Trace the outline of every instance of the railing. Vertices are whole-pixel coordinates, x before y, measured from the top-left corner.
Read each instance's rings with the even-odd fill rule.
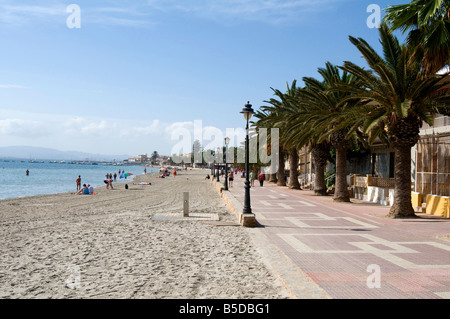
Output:
[[[368,185],[371,186],[373,186],[385,188],[389,188],[393,189],[395,186],[395,179],[393,178],[388,178],[372,177],[372,185]]]
[[[352,175],[350,179],[351,185],[351,186],[367,188],[369,186],[379,187],[384,188],[389,188],[393,189],[395,186],[395,179],[393,178],[386,178],[374,177],[370,175],[364,176],[356,175]]]
[[[368,185],[367,181],[367,177],[363,176],[355,176],[354,183],[353,185],[358,187],[362,187],[366,188]]]

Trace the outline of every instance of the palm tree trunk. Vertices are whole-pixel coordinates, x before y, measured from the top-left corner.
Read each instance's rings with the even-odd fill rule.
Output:
[[[416,217],[411,201],[411,147],[408,145],[394,145],[395,155],[395,164],[394,168],[395,174],[395,185],[394,202],[387,217],[396,218],[411,218]]]
[[[285,173],[285,154],[284,150],[280,147],[279,156],[279,164],[277,173],[277,177],[278,181],[277,182],[277,186],[286,186]]]
[[[274,174],[270,174],[269,181],[267,182],[272,183],[277,183],[277,173],[272,173]]]
[[[322,196],[327,196],[327,189],[325,181],[325,170],[329,153],[329,144],[324,142],[319,144],[313,144],[311,148],[311,154],[313,158],[314,166],[315,170],[314,179],[314,191],[315,195]]]
[[[298,165],[299,159],[298,152],[296,148],[294,148],[290,150],[289,155],[289,162],[290,166],[289,173],[290,173],[289,178],[289,183],[288,187],[291,189],[300,189],[300,185],[298,179]]]
[[[331,134],[330,140],[336,151],[336,169],[335,186],[335,190],[333,200],[337,202],[350,202],[350,199],[347,182],[347,173],[346,166],[347,168],[346,157],[346,153],[348,141],[345,138],[347,133],[343,130],[339,130]]]
[[[346,165],[347,167],[346,158],[346,148],[342,145],[337,145],[336,148],[336,174],[335,191],[334,195],[333,200],[337,202],[350,202],[350,200],[347,182],[347,176]]]
[[[416,217],[411,201],[411,148],[416,144],[420,137],[419,132],[420,132],[421,120],[414,116],[409,116],[399,120],[396,124],[389,127],[388,131],[390,134],[389,139],[395,151],[395,158],[394,169],[395,179],[394,202],[387,217],[396,218],[412,218]]]

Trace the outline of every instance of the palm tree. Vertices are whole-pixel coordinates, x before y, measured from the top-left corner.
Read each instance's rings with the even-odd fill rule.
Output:
[[[330,149],[330,144],[328,140],[326,140],[319,142],[321,135],[314,133],[312,122],[301,112],[307,113],[308,107],[312,106],[309,104],[301,101],[305,93],[305,88],[299,88],[296,96],[293,102],[297,105],[297,111],[288,116],[287,120],[290,124],[286,129],[286,145],[295,145],[299,148],[307,146],[311,153],[314,165],[315,172],[314,177],[314,195],[327,196],[327,189],[325,179],[325,170],[329,155]]]
[[[415,216],[411,203],[411,149],[419,139],[419,131],[423,121],[432,124],[432,115],[444,109],[450,100],[450,95],[448,91],[443,89],[446,84],[443,80],[444,76],[436,75],[425,77],[420,73],[421,65],[417,60],[410,58],[414,49],[407,45],[401,45],[384,22],[380,28],[380,36],[383,49],[384,57],[379,56],[373,48],[363,39],[350,37],[350,40],[362,54],[370,69],[366,69],[349,62],[345,62],[342,69],[358,78],[361,86],[341,85],[338,89],[350,92],[352,98],[358,98],[365,102],[358,106],[344,112],[334,120],[342,125],[354,124],[353,130],[362,125],[364,131],[369,133],[371,142],[378,136],[386,135],[389,142],[395,151],[395,189],[394,202],[390,210],[389,216],[394,218]]]
[[[290,87],[288,84],[286,93],[282,93],[280,90],[272,89],[276,97],[264,102],[270,104],[270,106],[265,105],[261,107],[262,112],[256,114],[256,117],[260,119],[258,125],[260,127],[275,127],[280,128],[280,140],[279,142],[280,148],[278,152],[279,156],[279,163],[276,175],[276,180],[271,178],[268,182],[276,182],[278,186],[286,186],[285,175],[285,156],[289,154],[290,164],[290,177],[289,188],[294,189],[300,189],[300,185],[298,181],[298,151],[296,146],[294,145],[287,146],[286,142],[285,133],[289,123],[286,121],[287,117],[295,111],[295,106],[291,103],[297,93],[296,80],[294,80]]]
[[[283,104],[279,101],[275,99],[271,99],[270,101],[264,101],[273,105],[269,106],[262,106],[261,108],[262,112],[258,111],[254,116],[259,119],[257,123],[253,126],[260,128],[282,128],[284,124],[282,120]],[[279,143],[278,158],[278,163],[277,172],[270,175],[269,182],[271,183],[275,183],[279,186],[287,186],[284,177],[285,173],[284,160],[285,155],[285,151],[282,144],[280,139]]]
[[[349,139],[345,125],[337,127],[334,121],[336,117],[343,109],[351,108],[354,103],[350,100],[343,100],[350,94],[344,91],[330,90],[338,83],[344,83],[350,85],[355,85],[356,78],[347,72],[340,72],[339,68],[327,61],[325,68],[319,68],[318,71],[324,80],[320,81],[310,77],[304,77],[303,80],[307,87],[301,91],[301,95],[299,112],[291,119],[292,126],[290,134],[294,136],[303,142],[307,141],[311,141],[312,145],[315,167],[318,174],[318,193],[323,196],[326,189],[325,184],[322,178],[328,155],[327,148],[330,143],[336,149],[336,178],[335,191],[333,200],[340,202],[349,202],[350,198],[348,190],[347,179],[347,172],[346,153]]]
[[[295,113],[297,110],[296,97],[297,99],[298,90],[296,85],[297,81],[295,79],[289,87],[288,83],[286,93],[282,93],[280,90],[272,89],[275,96],[279,98],[279,100],[274,98],[264,102],[271,104],[271,107],[266,107],[264,108],[272,113],[275,117],[272,123],[276,126],[280,128],[280,138],[279,165],[277,175],[277,186],[286,186],[285,177],[285,167],[284,163],[286,154],[289,156],[289,189],[300,189],[300,185],[298,179],[298,164],[299,160],[298,155],[298,147],[295,143],[287,144],[286,136],[287,128],[291,124],[287,120],[288,116]]]
[[[257,130],[261,128],[271,128],[273,125],[273,115],[269,110],[265,109],[259,109],[261,110],[256,110],[254,117],[258,119],[256,122],[252,122],[252,126]],[[277,182],[276,177],[277,173],[272,173],[274,174],[270,174],[269,182]],[[270,133],[270,131],[268,131],[268,138],[271,138]],[[266,147],[270,147],[267,144]]]
[[[154,151],[151,156],[150,159],[151,157],[152,163],[153,165],[157,163],[156,162],[159,157],[159,155],[157,151]]]
[[[389,24],[391,31],[400,30],[405,34],[408,30],[407,42],[410,46],[415,48],[414,53],[416,57],[421,61],[422,73],[426,75],[434,74],[445,66],[449,64],[450,58],[450,0],[412,0],[409,4],[393,5],[385,9],[386,13],[384,20]]]

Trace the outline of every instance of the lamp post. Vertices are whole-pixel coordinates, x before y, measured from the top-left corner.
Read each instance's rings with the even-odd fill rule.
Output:
[[[217,182],[220,182],[219,177],[220,173],[219,170],[220,166],[219,163],[220,163],[218,159],[217,171],[216,176],[217,174]],[[217,151],[217,153],[220,157],[220,149],[218,146]]]
[[[216,164],[215,155],[214,153],[213,164],[211,168],[212,172],[211,173],[211,177],[214,178],[215,176],[215,168]],[[213,154],[213,151],[212,152]]]
[[[225,185],[224,190],[228,190],[228,169],[227,160],[228,146],[230,139],[229,137],[225,137],[224,139],[226,147],[225,160]]]
[[[249,127],[249,121],[254,111],[251,104],[248,101],[247,103],[241,112],[239,112],[243,114],[246,121],[246,128],[245,151],[245,194],[244,203],[243,214],[252,214],[251,208],[250,199],[250,192],[249,169],[249,137],[248,133]]]

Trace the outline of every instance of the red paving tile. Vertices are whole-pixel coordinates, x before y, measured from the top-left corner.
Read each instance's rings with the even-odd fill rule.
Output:
[[[325,197],[314,196],[312,191],[291,190],[286,187],[279,187],[273,184],[265,183],[263,187],[256,186],[251,188],[251,205],[262,232],[296,265],[301,269],[332,298],[343,299],[354,298],[407,299],[424,299],[445,298],[450,295],[450,242],[437,236],[450,233],[450,219],[437,219],[423,214],[420,219],[402,220],[386,218],[390,207],[354,200],[350,203],[334,203],[331,196]],[[232,196],[242,203],[244,198],[243,179],[238,179],[226,196]],[[368,270],[370,265],[376,265],[379,269],[380,288],[370,288],[366,280],[376,278],[373,270]]]

